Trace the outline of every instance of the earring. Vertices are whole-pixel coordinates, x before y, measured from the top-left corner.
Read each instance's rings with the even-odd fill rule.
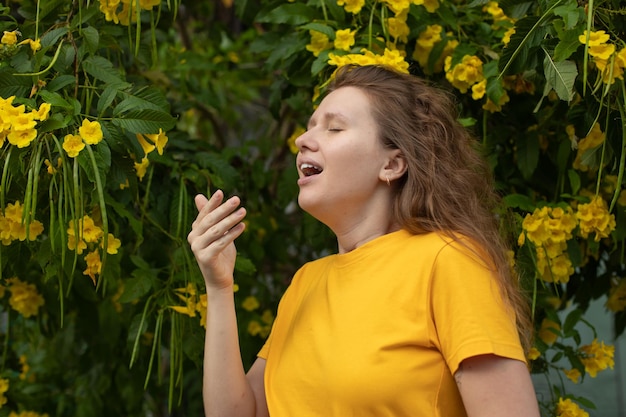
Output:
[[[386,180],[387,184],[389,187],[391,186],[390,181],[388,176],[386,176]]]

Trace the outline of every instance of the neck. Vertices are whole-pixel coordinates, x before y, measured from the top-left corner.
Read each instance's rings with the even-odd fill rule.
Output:
[[[339,254],[347,253],[376,238],[396,231],[401,228],[394,222],[389,221],[390,217],[387,217],[385,222],[363,222],[346,227],[341,230],[334,231],[337,237],[338,249]]]

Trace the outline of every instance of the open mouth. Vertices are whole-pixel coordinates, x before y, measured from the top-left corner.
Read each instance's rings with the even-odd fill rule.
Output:
[[[319,167],[311,164],[305,163],[304,163],[300,166],[300,170],[304,175],[306,177],[316,175],[322,172],[322,168]]]

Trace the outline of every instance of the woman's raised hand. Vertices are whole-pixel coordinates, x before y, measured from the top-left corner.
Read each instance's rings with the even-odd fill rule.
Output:
[[[236,256],[234,241],[245,230],[245,225],[242,221],[246,214],[246,210],[240,206],[240,198],[232,197],[224,202],[224,193],[219,189],[208,199],[202,195],[197,195],[194,200],[199,213],[192,225],[192,229],[188,236],[188,241],[194,254],[204,278],[207,290],[230,288],[233,284],[233,275]]]

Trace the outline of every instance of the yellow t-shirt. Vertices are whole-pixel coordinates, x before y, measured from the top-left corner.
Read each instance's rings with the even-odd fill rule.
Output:
[[[496,283],[484,263],[463,246],[434,233],[414,235],[402,230],[375,239],[346,254],[329,256],[304,265],[297,273],[281,300],[270,337],[258,356],[266,359],[265,391],[271,417],[455,417],[466,416],[453,375],[463,359],[482,354],[492,354],[524,361],[513,314],[504,306]]]

